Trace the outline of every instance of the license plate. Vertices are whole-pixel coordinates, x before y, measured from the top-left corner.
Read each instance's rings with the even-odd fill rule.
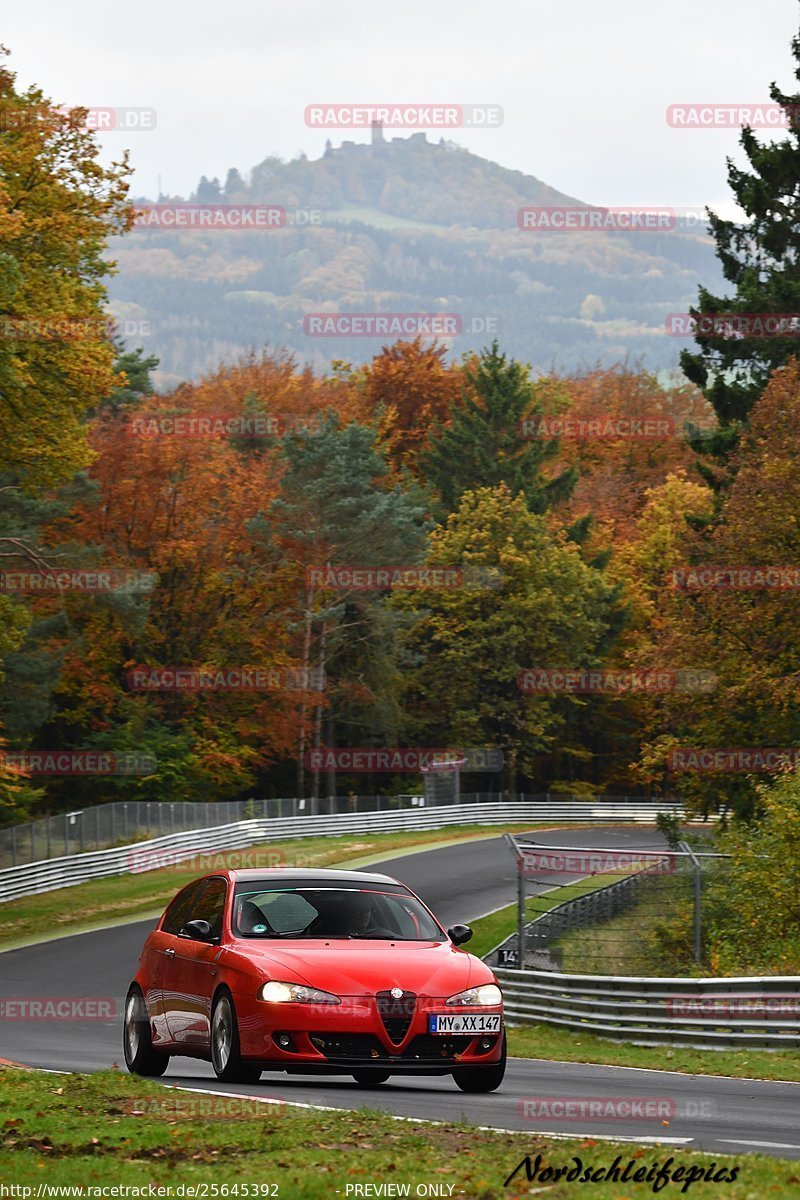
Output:
[[[430,1014],[428,1021],[428,1033],[433,1034],[445,1035],[452,1034],[498,1034],[500,1030],[501,1017],[499,1013],[491,1014],[465,1014]]]

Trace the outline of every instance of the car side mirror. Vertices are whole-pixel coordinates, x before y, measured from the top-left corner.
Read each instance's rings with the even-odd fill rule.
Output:
[[[182,934],[186,935],[195,940],[205,941],[209,941],[213,940],[211,934],[211,926],[209,922],[203,919],[189,920],[183,927]]]
[[[468,926],[461,924],[457,924],[448,929],[447,933],[454,945],[460,945],[470,940],[473,935],[472,929]]]

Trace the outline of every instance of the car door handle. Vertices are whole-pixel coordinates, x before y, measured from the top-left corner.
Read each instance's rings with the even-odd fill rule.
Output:
[[[165,955],[170,957],[174,957],[175,953],[175,951],[173,948],[169,948],[164,951]]]

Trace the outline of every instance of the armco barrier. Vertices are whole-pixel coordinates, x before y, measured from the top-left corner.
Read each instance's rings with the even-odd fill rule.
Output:
[[[427,830],[469,824],[488,825],[523,821],[581,823],[652,823],[659,812],[683,816],[681,806],[651,802],[618,804],[598,802],[555,802],[505,801],[464,805],[420,807],[403,810],[244,820],[227,825],[191,831],[104,850],[26,863],[0,871],[0,902],[82,883],[92,879],[129,873],[132,851],[141,857],[159,850],[200,854],[241,849],[282,839],[410,830]]]
[[[559,974],[551,971],[494,968],[503,991],[506,1017],[510,1025],[544,1023],[635,1044],[667,1044],[709,1049],[755,1048],[788,1049],[800,1047],[800,977],[771,976],[748,978],[648,978]]]

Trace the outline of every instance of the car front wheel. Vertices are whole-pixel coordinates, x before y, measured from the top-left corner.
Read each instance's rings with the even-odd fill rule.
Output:
[[[123,1045],[125,1061],[130,1073],[146,1077],[158,1077],[164,1074],[169,1063],[169,1055],[153,1050],[149,1020],[143,995],[138,985],[133,984],[129,990],[126,998],[123,1034]]]
[[[498,1062],[489,1066],[461,1067],[453,1070],[453,1079],[461,1091],[468,1093],[484,1093],[496,1090],[503,1081],[506,1068],[506,1037],[504,1032],[503,1037],[501,1057]]]
[[[215,1000],[211,1019],[211,1057],[213,1068],[218,1079],[225,1082],[242,1083],[253,1083],[259,1080],[262,1072],[261,1068],[246,1062],[241,1058],[238,1025],[232,997],[226,992],[221,992]]]

